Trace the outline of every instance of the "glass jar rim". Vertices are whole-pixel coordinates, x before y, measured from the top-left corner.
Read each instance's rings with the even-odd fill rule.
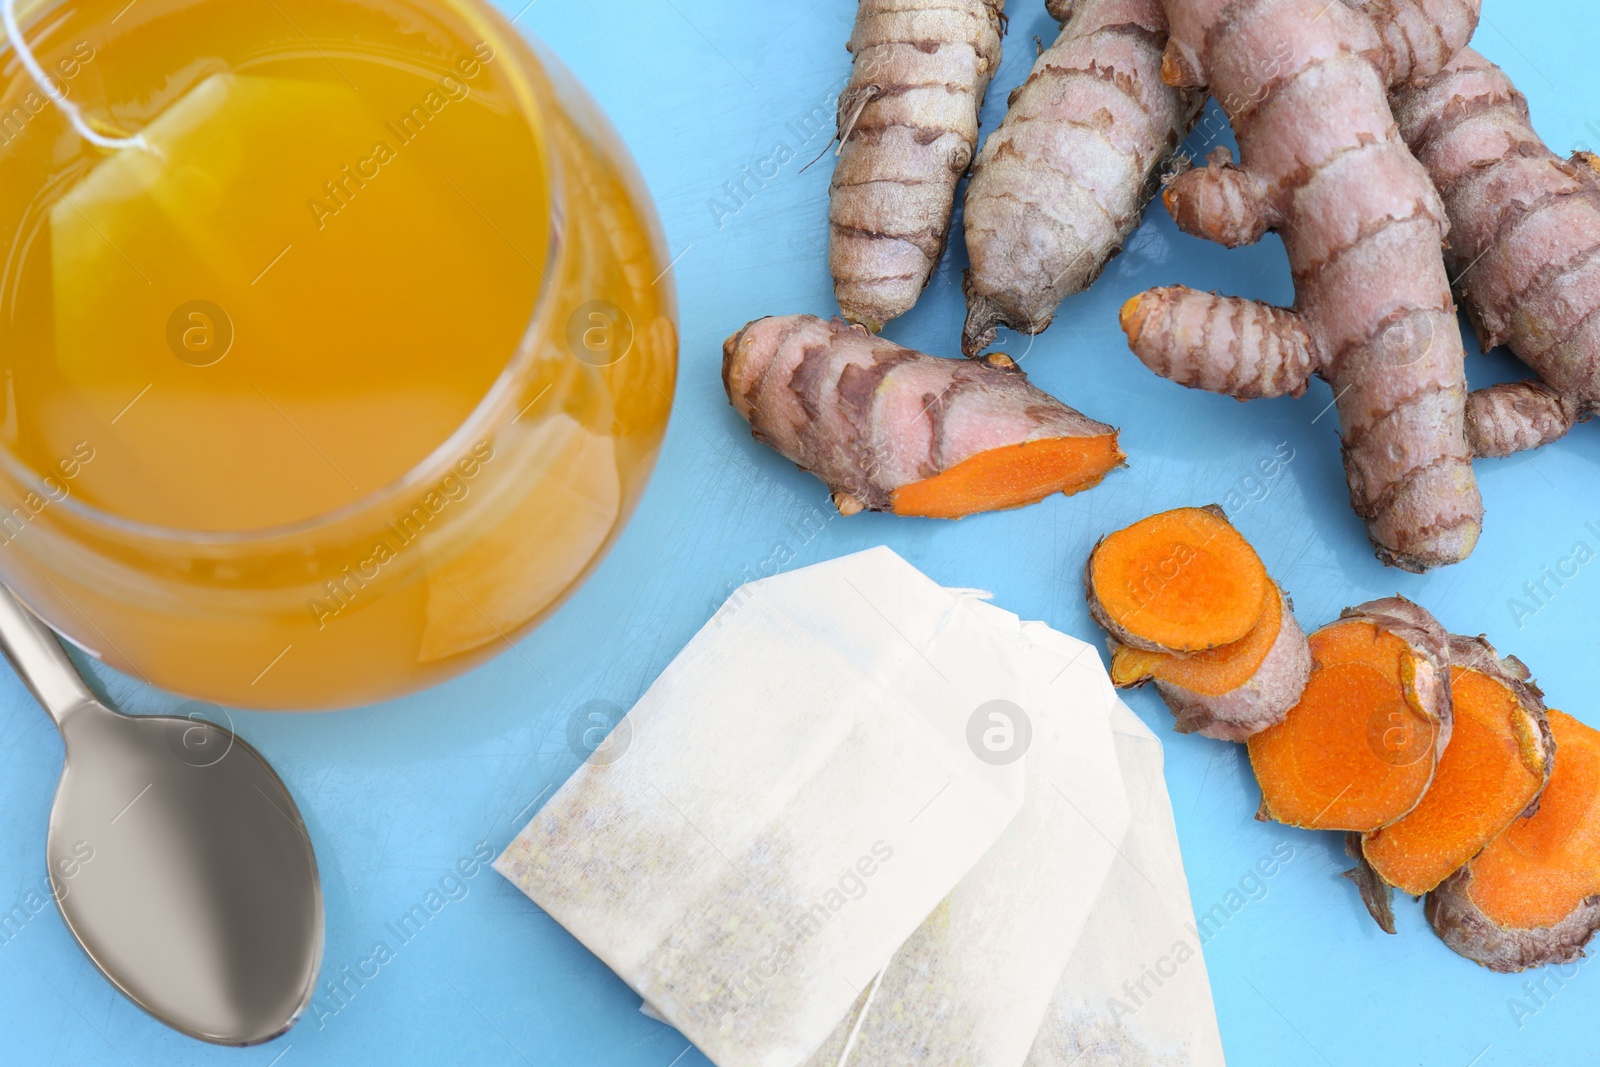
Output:
[[[543,266],[533,264],[540,278],[522,337],[487,390],[457,428],[402,475],[334,508],[286,523],[248,529],[215,531],[192,530],[129,519],[70,496],[52,499],[53,505],[83,524],[116,536],[145,543],[216,548],[265,547],[322,533],[432,486],[451,471],[458,457],[498,419],[518,392],[523,374],[537,359],[534,342],[549,312],[553,287],[551,281],[559,272],[567,246],[564,233],[565,183],[559,160],[547,132],[551,127],[544,111],[554,103],[555,87],[542,77],[544,64],[533,43],[484,0],[421,0],[452,7],[497,50],[508,49],[517,57],[509,76],[535,136],[535,149],[549,195],[548,237]],[[46,491],[44,474],[18,459],[9,447],[0,442],[0,467],[32,492]],[[49,0],[29,5],[28,17]],[[0,41],[0,59],[13,51]]]

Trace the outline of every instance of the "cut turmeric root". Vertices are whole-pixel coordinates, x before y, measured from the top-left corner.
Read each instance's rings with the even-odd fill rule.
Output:
[[[1547,715],[1557,748],[1554,771],[1533,815],[1514,822],[1479,855],[1429,895],[1425,913],[1436,932],[1452,950],[1498,972],[1513,972],[1552,963],[1570,963],[1582,957],[1584,946],[1600,926],[1600,733],[1553,708]]]
[[[1220,508],[1182,508],[1154,515],[1102,539],[1091,552],[1086,576],[1091,614],[1120,644],[1148,651],[1174,653],[1201,652],[1242,641],[1262,619],[1270,578],[1255,551],[1229,523]]]
[[[1338,621],[1312,634],[1309,645],[1316,664],[1300,701],[1281,722],[1249,740],[1250,760],[1263,793],[1259,817],[1303,828],[1372,832],[1400,821],[1417,807],[1433,778],[1452,731],[1448,636],[1427,611],[1397,596],[1346,610]]]
[[[754,435],[805,469],[815,472],[828,486],[841,513],[848,515],[867,510],[949,519],[1032,504],[1054,493],[1075,493],[1094,486],[1123,461],[1115,429],[1085,417],[1029,383],[1018,366],[1001,356],[984,361],[941,359],[875,338],[863,327],[802,315],[756,320],[728,339],[724,347],[723,381],[731,403],[750,424]]]
[[[1110,634],[1113,683],[1127,689],[1152,680],[1176,717],[1176,729],[1239,742],[1280,720],[1300,697],[1311,669],[1310,650],[1285,595],[1268,576],[1257,554],[1229,523],[1220,508],[1182,508],[1152,516],[1103,539],[1091,554],[1085,577],[1091,613]]]
[[[1484,639],[1451,636],[1453,733],[1428,791],[1414,811],[1396,823],[1350,842],[1350,851],[1361,862],[1347,875],[1355,880],[1372,915],[1387,932],[1394,933],[1390,886],[1417,897],[1428,893],[1472,859],[1518,817],[1532,810],[1550,775],[1555,754],[1546,712],[1539,690],[1530,683],[1527,668],[1514,658],[1502,660]]]

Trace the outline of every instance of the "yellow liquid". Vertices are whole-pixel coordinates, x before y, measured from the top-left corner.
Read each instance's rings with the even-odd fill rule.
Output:
[[[185,693],[251,706],[336,707],[414,689],[491,654],[552,608],[610,543],[642,487],[664,428],[675,354],[670,291],[659,283],[661,249],[609,147],[568,111],[520,40],[465,0],[140,0],[89,0],[24,13],[38,59],[101,132],[139,133],[145,145],[107,151],[85,142],[20,71],[6,87],[0,122],[0,222],[13,236],[0,294],[0,344],[5,374],[0,439],[12,461],[0,569],[51,622],[118,666]],[[102,535],[123,523],[138,537],[162,528],[153,555]],[[173,549],[171,532],[212,536],[192,550]],[[104,525],[73,528],[81,507]],[[521,347],[527,358],[519,378],[507,371]]]

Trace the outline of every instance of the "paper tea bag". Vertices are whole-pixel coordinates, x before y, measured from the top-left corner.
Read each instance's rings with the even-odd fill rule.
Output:
[[[880,548],[742,587],[686,647],[627,716],[631,746],[580,768],[500,857],[495,867],[601,958],[659,1013],[722,1067],[797,1067],[822,1043],[892,956],[1002,833],[1024,803],[1026,760],[1000,766],[975,758],[966,736],[970,720],[1012,670],[1005,637],[889,550]]]
[[[1015,666],[1004,681],[1018,708],[995,707],[995,729],[1010,730],[1011,749],[1026,748],[1026,793],[1022,810],[1002,836],[913,935],[808,1064],[812,1067],[919,1067],[925,1063],[969,1067],[1021,1067],[1028,1051],[1130,821],[1109,718],[1117,700],[1094,649],[1037,623],[1023,624],[1015,616],[966,596],[963,606],[1009,640]],[[1032,736],[1019,742],[1014,732],[1026,730]]]
[[[1096,906],[1078,942],[1026,1062],[1031,1067],[1222,1067],[1224,1060],[1205,963],[1194,927],[1193,911],[1164,777],[1161,744],[1130,709],[1119,702],[1112,721],[1134,818]]]
[[[375,104],[328,69],[326,81],[222,72],[206,76],[138,131],[150,149],[118,148],[75,181],[61,179],[49,215],[57,367],[69,383],[113,414],[177,355],[193,361],[227,357],[210,376],[238,375],[238,391],[155,388],[156,400],[189,441],[225,440],[239,413],[264,404],[252,381],[322,446],[372,423],[425,426],[438,401],[413,395],[413,363],[449,358],[462,344],[457,318],[419,312],[473,297],[497,269],[473,240],[485,224],[475,208],[444,185],[434,172],[436,141],[402,142]],[[367,262],[404,255],[427,248],[438,267],[397,292],[391,272],[362,270]],[[260,448],[304,447],[297,431],[285,422],[281,437],[259,440]],[[118,433],[158,433],[148,418],[118,425]],[[361,370],[380,359],[396,370],[390,377]],[[227,350],[207,347],[226,333]]]

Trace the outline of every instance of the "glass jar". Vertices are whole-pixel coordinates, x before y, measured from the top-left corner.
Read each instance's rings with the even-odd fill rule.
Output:
[[[86,435],[49,468],[6,445],[0,457],[0,576],[57,631],[106,663],[164,689],[228,705],[264,709],[327,709],[372,703],[434,684],[503,651],[570,596],[614,542],[643,491],[664,437],[676,375],[675,299],[663,237],[644,187],[606,121],[567,72],[479,0],[363,0],[396,11],[431,9],[473,33],[538,135],[540,173],[526,176],[550,190],[546,248],[519,248],[543,278],[525,331],[487,393],[453,434],[401,477],[326,512],[267,529],[193,530],[112,514],[85,501],[73,484],[113,444]],[[44,4],[23,9],[23,25],[43,68],[62,77],[85,41],[104,70],[114,70],[119,30],[95,3]],[[60,116],[30,111],[29,85],[12,62],[0,113],[20,107],[53,136],[71,136]],[[473,307],[428,308],[425,282],[418,281],[418,314],[474,316]],[[186,18],[183,0],[154,0],[172,18]],[[4,352],[8,373],[29,352]]]

